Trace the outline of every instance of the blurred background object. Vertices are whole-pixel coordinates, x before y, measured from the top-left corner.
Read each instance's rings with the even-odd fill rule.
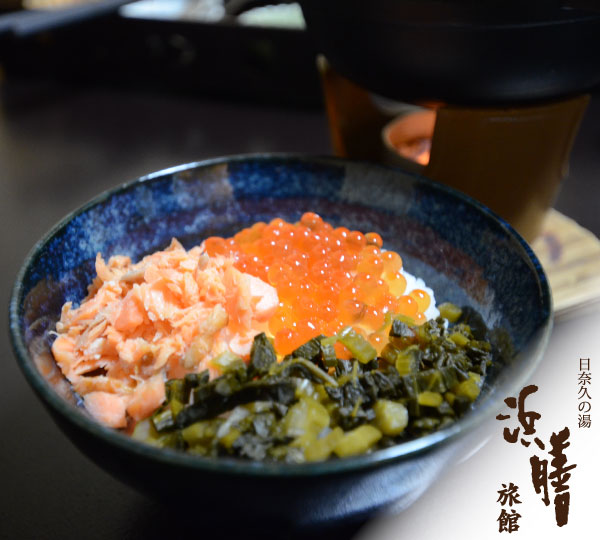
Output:
[[[318,75],[314,66],[316,50],[303,28],[303,20],[298,4],[251,9],[238,15],[228,14],[224,0],[142,0],[131,2],[108,0],[96,0],[61,10],[18,11],[4,17],[18,17],[17,21],[0,19],[0,63],[8,77],[31,78],[49,78],[66,82],[108,85],[146,91],[166,91],[293,106],[318,106],[322,101]],[[36,32],[29,31],[33,15],[36,20]]]
[[[76,5],[89,4],[99,1],[97,0],[22,0],[22,7],[29,10],[46,9],[61,9]]]
[[[37,3],[30,4],[17,2],[9,2],[4,4],[4,9],[9,12],[0,18],[0,37],[11,39],[22,39],[69,25],[71,25],[112,13],[117,10],[119,6],[125,4],[127,0],[87,0],[62,2],[58,0],[56,2],[39,0]]]
[[[540,234],[545,215],[554,202],[561,182],[567,175],[570,152],[580,123],[589,100],[587,94],[555,101],[524,105],[475,107],[437,103],[422,107],[399,103],[371,94],[334,71],[323,56],[319,62],[334,150],[338,156],[379,161],[418,173],[456,188],[480,201],[507,220],[530,242]]]
[[[319,63],[335,150],[340,155],[394,163],[452,186],[476,198],[506,219],[529,241],[534,241],[567,173],[571,148],[588,100],[586,93],[600,82],[600,11],[574,2],[524,0],[473,2],[469,0],[428,1],[374,0],[370,3],[305,0],[301,1],[308,28],[325,57]],[[431,110],[403,114],[394,120],[389,114],[389,99],[422,105]],[[387,98],[387,107],[381,107],[382,96]],[[417,151],[419,159],[406,159]]]
[[[591,8],[591,3],[565,0],[374,0],[367,2],[358,0],[300,0],[308,29],[319,49],[338,73],[372,92],[396,100],[412,102],[438,102],[470,106],[493,106],[523,104],[557,99],[586,92],[600,82],[600,7]]]

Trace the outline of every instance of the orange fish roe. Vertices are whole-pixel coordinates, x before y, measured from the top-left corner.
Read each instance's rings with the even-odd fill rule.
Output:
[[[204,248],[209,256],[218,255],[234,256],[237,270],[249,273],[269,283],[278,291],[279,306],[267,325],[275,340],[275,347],[280,354],[287,354],[318,334],[332,335],[348,324],[368,338],[378,351],[384,345],[379,336],[385,335],[385,325],[390,323],[391,318],[388,314],[400,314],[410,317],[419,324],[426,320],[424,313],[430,302],[429,294],[421,289],[404,296],[407,283],[401,272],[403,259],[394,251],[382,251],[383,241],[380,235],[374,232],[363,233],[342,227],[334,228],[314,212],[306,212],[296,224],[288,223],[277,217],[268,224],[257,223],[228,239],[212,237],[205,240]]]

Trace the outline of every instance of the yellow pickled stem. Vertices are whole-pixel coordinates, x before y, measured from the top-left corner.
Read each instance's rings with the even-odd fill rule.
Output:
[[[457,306],[448,302],[446,302],[439,305],[438,308],[441,316],[447,320],[452,323],[456,322],[460,317],[463,311]]]

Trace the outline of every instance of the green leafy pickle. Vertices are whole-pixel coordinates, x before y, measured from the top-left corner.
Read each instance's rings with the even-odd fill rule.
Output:
[[[339,341],[348,348],[355,358],[361,363],[365,364],[376,358],[377,352],[373,346],[363,337],[359,334],[351,327],[345,327],[338,335]]]
[[[277,361],[277,356],[272,344],[264,332],[259,334],[254,338],[250,354],[250,364],[249,369],[251,377],[264,375],[268,372],[270,367]]]
[[[188,374],[181,379],[173,379],[165,382],[166,400],[154,414],[134,427],[132,437],[157,447],[184,450],[194,454],[214,458],[224,455],[241,459],[278,461],[296,463],[342,458],[386,447],[448,427],[472,407],[482,390],[486,372],[493,362],[508,362],[514,350],[507,333],[501,329],[488,330],[480,316],[471,309],[442,304],[441,311],[451,317],[455,322],[440,317],[417,326],[411,318],[386,314],[386,322],[390,325],[389,340],[378,357],[375,348],[352,327],[345,328],[337,336],[315,336],[280,360],[270,339],[263,332],[254,338],[248,363],[233,353],[225,352],[210,361],[221,374],[211,380],[208,371]],[[339,341],[354,355],[351,360],[337,359],[334,344]]]

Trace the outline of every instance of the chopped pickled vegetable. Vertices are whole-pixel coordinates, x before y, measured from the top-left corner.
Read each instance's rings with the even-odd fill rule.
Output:
[[[394,402],[389,400],[381,399],[376,402],[373,407],[375,412],[376,417],[375,424],[384,435],[393,436],[401,434],[407,426],[409,417],[407,409],[402,403]]]
[[[457,345],[463,347],[469,343],[469,340],[465,335],[458,332],[455,332],[449,336],[449,340],[450,339]]]
[[[133,439],[141,441],[147,441],[151,439],[156,438],[158,434],[150,420],[151,419],[146,419],[137,423],[131,435]]]
[[[416,341],[417,337],[417,331],[401,320],[397,319],[392,321],[392,324],[389,333],[391,343],[402,349],[410,345]]]
[[[269,369],[277,360],[277,356],[272,344],[264,332],[259,334],[254,338],[250,354],[250,366],[251,376],[256,375],[263,375],[267,373]]]
[[[327,409],[315,400],[309,398],[303,397],[299,401],[289,408],[288,412],[283,420],[282,426],[286,435],[292,437],[298,437],[310,433],[317,436],[323,428],[329,425],[330,418]]]
[[[214,422],[208,421],[201,421],[190,425],[182,430],[181,431],[183,439],[190,445],[204,444],[209,442],[215,437],[218,427]]]
[[[182,449],[198,455],[215,457],[225,455],[254,460],[271,460],[298,463],[353,456],[426,434],[450,425],[470,408],[480,393],[486,371],[496,353],[486,339],[489,333],[471,312],[465,310],[471,324],[460,318],[453,324],[442,318],[411,326],[409,319],[388,319],[389,342],[383,346],[380,358],[370,343],[352,327],[345,328],[338,335],[313,337],[279,361],[272,343],[265,334],[256,335],[251,350],[248,367],[241,358],[227,352],[212,360],[221,375],[210,380],[207,371],[166,382],[166,400],[150,419],[138,422],[131,436],[155,446]],[[353,359],[336,358],[334,346],[339,341],[351,352]],[[472,323],[478,330],[477,338],[471,331]]]
[[[338,334],[339,340],[353,355],[359,362],[365,364],[376,358],[377,352],[375,348],[363,337],[359,334],[351,327],[346,327]]]
[[[181,428],[197,421],[215,417],[240,404],[266,400],[275,401],[285,405],[291,404],[295,398],[295,388],[293,383],[289,381],[271,380],[267,379],[247,382],[243,384],[233,378],[224,379],[225,375],[197,388],[194,392],[194,402],[183,409],[177,417],[177,427]]]
[[[338,338],[334,336],[333,338],[324,338],[320,340],[321,345],[322,357],[323,363],[326,368],[336,367],[338,363],[334,346]]]
[[[318,336],[311,339],[293,351],[290,355],[294,358],[304,358],[312,362],[316,363],[320,362],[322,355],[322,349],[321,340],[325,336]]]
[[[161,432],[170,430],[175,427],[175,417],[171,411],[170,406],[164,409],[160,409],[153,414],[151,418],[151,421],[156,431],[160,433]]]
[[[344,432],[340,427],[336,427],[325,436],[314,440],[309,444],[306,447],[304,451],[305,457],[307,461],[318,461],[327,459],[330,456],[334,449],[344,436]]]
[[[364,424],[344,434],[344,435],[335,446],[333,452],[339,457],[347,457],[363,453],[370,449],[382,437],[382,433],[375,427],[368,424]]]
[[[443,398],[441,394],[437,392],[426,391],[419,393],[417,398],[419,405],[431,407],[438,407],[443,403]]]
[[[310,379],[316,382],[322,382],[333,386],[337,386],[338,382],[327,373],[311,362],[303,358],[294,358],[282,362],[273,366],[270,371],[270,375],[277,375],[285,377],[296,376]]]
[[[398,372],[403,375],[414,373],[419,370],[420,360],[420,351],[417,346],[413,345],[402,351],[398,351],[394,364]]]
[[[170,402],[173,398],[179,401],[179,402],[183,402],[187,401],[186,383],[185,380],[179,379],[173,379],[165,382],[165,392],[166,400]]]
[[[230,449],[238,438],[240,437],[241,433],[237,428],[231,428],[228,432],[219,439],[219,441],[225,448]]]
[[[480,392],[480,388],[475,380],[470,378],[464,381],[463,381],[453,388],[453,392],[458,396],[464,397],[470,400],[470,401],[474,401],[478,396]]]
[[[242,371],[246,371],[246,365],[242,359],[237,355],[229,351],[224,351],[216,357],[210,362],[213,367],[219,370],[222,374],[241,370]]]
[[[446,319],[451,323],[455,323],[461,316],[462,312],[461,308],[451,303],[443,303],[437,307],[440,313],[440,316]]]

